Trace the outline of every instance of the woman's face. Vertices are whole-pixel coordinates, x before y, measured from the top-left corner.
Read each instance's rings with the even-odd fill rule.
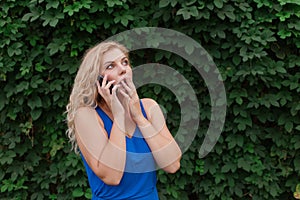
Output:
[[[116,80],[116,84],[117,84],[127,76],[128,77],[132,78],[132,70],[129,61],[128,57],[119,49],[117,48],[113,48],[104,53],[100,70],[100,74],[104,76],[105,75],[107,75],[107,79],[110,81],[112,80]]]

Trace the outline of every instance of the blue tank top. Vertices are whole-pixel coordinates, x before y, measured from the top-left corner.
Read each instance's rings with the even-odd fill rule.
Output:
[[[156,187],[156,168],[154,159],[152,155],[149,147],[138,128],[137,127],[132,138],[126,137],[126,163],[124,173],[119,185],[114,186],[105,184],[92,170],[87,163],[82,155],[81,156],[85,167],[89,182],[92,192],[92,200],[159,200],[158,195]],[[109,138],[113,122],[100,107],[96,107],[97,112],[103,121],[105,129],[107,133]],[[141,101],[140,104],[144,117],[148,118],[147,117]]]

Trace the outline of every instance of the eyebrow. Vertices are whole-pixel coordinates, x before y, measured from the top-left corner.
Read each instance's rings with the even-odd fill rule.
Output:
[[[108,61],[104,63],[104,67],[105,66],[108,64],[110,64],[114,62],[115,61]],[[120,59],[122,60],[126,58],[128,59],[128,57],[127,56],[124,56],[124,57]]]

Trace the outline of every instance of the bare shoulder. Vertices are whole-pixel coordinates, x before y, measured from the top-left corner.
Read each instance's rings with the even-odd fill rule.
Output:
[[[155,105],[158,105],[158,103],[154,100],[150,98],[144,98],[140,100],[142,101],[144,108],[145,106],[146,111],[149,107],[150,108]]]
[[[83,107],[79,107],[77,110],[77,113],[91,113],[94,109],[92,107],[86,106],[81,106]]]
[[[75,115],[75,119],[86,122],[92,122],[97,120],[101,125],[103,125],[103,121],[101,119],[98,115],[95,109],[94,108],[85,106],[86,107],[82,107],[78,108],[78,109]]]
[[[157,108],[157,106],[160,110],[158,103],[154,100],[150,98],[145,98],[141,99],[143,106],[145,110],[146,114],[149,117],[147,118],[151,120],[151,117],[153,113],[151,113],[153,110],[153,108]]]
[[[89,118],[94,116],[94,109],[93,109],[90,107],[81,107],[79,108],[78,108],[75,114],[75,118],[82,119],[84,119]]]

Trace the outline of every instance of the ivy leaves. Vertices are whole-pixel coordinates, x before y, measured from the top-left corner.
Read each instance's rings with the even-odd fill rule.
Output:
[[[300,77],[299,66],[300,6],[298,1],[271,0],[237,1],[218,0],[208,1],[192,0],[186,1],[172,0],[148,1],[108,0],[102,1],[80,0],[73,1],[61,0],[26,0],[1,2],[0,36],[0,122],[0,184],[1,198],[28,199],[91,199],[91,194],[80,158],[71,152],[65,133],[66,128],[64,112],[74,77],[84,50],[114,34],[136,27],[155,26],[173,29],[188,35],[200,43],[210,53],[222,74],[227,94],[228,109],[225,127],[220,138],[212,152],[202,159],[198,159],[198,150],[210,120],[210,99],[206,87],[201,78],[185,60],[169,52],[136,53],[132,58],[134,62],[142,64],[155,61],[178,69],[192,84],[199,98],[201,122],[197,137],[183,157],[180,170],[175,176],[158,172],[158,188],[161,199],[281,199],[292,198],[291,193],[299,182],[300,133],[299,110]],[[177,130],[180,120],[180,111],[171,92],[158,85],[151,85],[140,90],[141,95],[156,99],[163,105],[168,116],[167,122],[171,130]],[[190,56],[195,50],[193,44],[180,44]],[[146,42],[156,45],[160,42],[150,39]],[[191,118],[198,111],[191,111]],[[172,83],[179,84],[174,80],[166,80]],[[298,197],[298,186],[294,195]],[[184,94],[184,88],[177,89]]]

